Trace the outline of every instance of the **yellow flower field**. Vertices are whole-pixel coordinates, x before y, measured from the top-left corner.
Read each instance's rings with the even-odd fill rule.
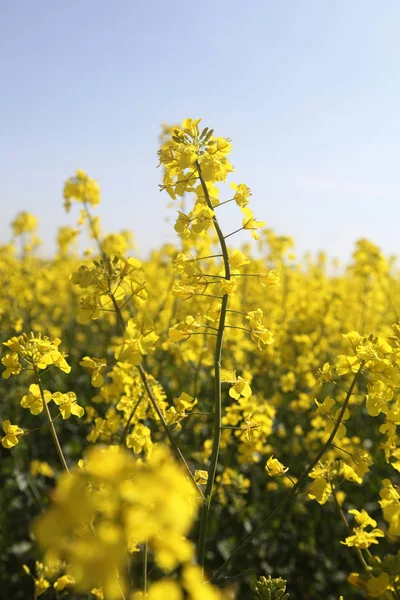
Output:
[[[267,228],[268,214],[254,215],[251,209],[251,182],[241,183],[240,164],[234,169],[229,158],[233,141],[189,117],[180,125],[163,127],[159,155],[164,202],[172,202],[179,242],[158,247],[139,261],[130,231],[102,234],[100,183],[80,169],[66,181],[63,192],[65,209],[76,215],[76,227],[59,226],[57,251],[51,259],[41,256],[35,215],[20,212],[12,222],[13,242],[0,246],[0,303],[2,382],[0,406],[2,502],[0,579],[9,598],[85,598],[139,600],[306,599],[400,598],[400,450],[397,446],[397,427],[400,422],[400,274],[395,257],[387,257],[368,239],[357,240],[350,265],[339,265],[324,254],[297,259],[294,241]],[[236,210],[238,227],[232,232],[223,229],[224,210]],[[234,242],[237,231],[247,232],[250,242],[240,247]],[[79,241],[90,235],[92,248],[79,253]]]

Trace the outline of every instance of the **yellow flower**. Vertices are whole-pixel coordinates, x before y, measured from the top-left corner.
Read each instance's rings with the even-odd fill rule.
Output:
[[[16,425],[12,425],[9,420],[5,420],[2,424],[3,429],[6,435],[1,439],[1,443],[3,447],[8,449],[18,444],[20,438],[24,433],[23,429],[20,428]]]
[[[60,577],[56,580],[53,586],[57,591],[59,591],[64,590],[67,586],[75,584],[75,580],[72,576],[67,574]]]
[[[369,525],[376,528],[377,522],[369,516],[365,509],[362,509],[361,512],[355,509],[350,509],[349,513],[354,515],[355,519],[360,526],[362,527],[366,527]]]
[[[12,352],[13,353],[8,353],[2,358],[2,362],[6,369],[2,374],[3,379],[8,379],[12,375],[18,375],[20,372],[22,367],[19,361],[18,353]]]
[[[203,576],[201,568],[196,565],[188,565],[183,568],[182,577],[183,586],[188,593],[190,600],[222,600],[222,595],[217,588],[205,582]]]
[[[72,392],[63,393],[59,392],[55,392],[52,396],[53,401],[59,406],[59,409],[63,419],[69,418],[72,414],[78,416],[80,419],[83,415],[84,411],[83,407],[79,406],[77,403],[76,393]]]
[[[95,180],[91,178],[82,170],[77,170],[75,176],[71,177],[65,182],[64,191],[65,206],[67,213],[71,205],[71,200],[75,200],[83,203],[87,203],[93,206],[99,204],[100,200],[100,191],[99,184]]]
[[[229,254],[229,261],[231,268],[231,272],[234,273],[240,273],[242,267],[250,263],[250,261],[242,252],[238,250],[235,250]]]
[[[378,544],[377,537],[384,537],[383,531],[379,529],[374,529],[370,532],[366,532],[362,527],[353,528],[354,534],[346,538],[344,542],[340,542],[341,544],[346,545],[350,547],[355,547],[363,549],[369,548],[368,547],[373,544]]]
[[[195,330],[200,328],[201,326],[192,315],[188,315],[184,320],[169,329],[169,335],[170,339],[174,342],[178,342],[189,339],[192,334]]]
[[[173,570],[177,565],[191,561],[193,554],[193,545],[186,539],[197,512],[194,490],[186,475],[172,458],[168,450],[160,446],[155,447],[150,460],[136,461],[131,454],[116,446],[105,448],[94,447],[86,455],[83,467],[74,469],[70,475],[64,474],[58,480],[52,503],[45,513],[34,524],[34,534],[40,545],[54,558],[65,560],[70,567],[70,575],[76,579],[76,589],[83,592],[102,586],[105,598],[120,598],[120,589],[127,589],[121,574],[118,584],[116,574],[119,570],[122,574],[130,550],[147,541],[159,566],[166,571]]]
[[[143,356],[152,353],[155,349],[155,345],[159,338],[154,331],[153,321],[147,317],[140,319],[133,318],[129,319],[127,326],[125,330],[123,343],[118,347],[115,353],[117,360],[121,361],[125,361],[133,365],[137,365],[141,363]]]
[[[235,192],[234,199],[237,205],[242,208],[246,207],[249,202],[249,198],[252,194],[250,189],[247,185],[243,184],[236,184],[231,182],[230,186]]]
[[[94,387],[101,387],[104,382],[104,378],[101,372],[107,367],[107,362],[103,359],[92,358],[86,355],[80,362],[79,364],[86,370],[91,374],[91,382]]]
[[[33,415],[37,415],[41,413],[44,407],[39,385],[35,384],[31,384],[29,388],[29,393],[22,398],[20,403],[23,408],[28,408]],[[51,392],[44,390],[43,393],[46,404],[51,400],[52,396]]]
[[[35,369],[45,369],[49,367],[54,366],[66,373],[70,373],[71,369],[65,359],[65,354],[59,351],[58,347],[62,343],[59,338],[50,339],[49,337],[31,332],[30,336],[23,334],[17,337],[13,337],[3,344],[13,351],[13,355],[7,354],[1,361],[7,366],[7,370],[2,376],[7,379],[10,374],[19,374],[21,367],[18,368],[18,359],[21,358],[26,363]]]
[[[232,386],[229,391],[229,396],[235,399],[239,399],[242,396],[247,398],[251,396],[252,392],[251,388],[246,379],[239,376]]]
[[[243,221],[243,229],[248,229],[252,231],[252,236],[255,240],[259,240],[259,235],[256,230],[264,226],[266,222],[257,221],[254,217],[252,210],[248,207],[243,207],[245,208],[241,208],[241,213],[242,212],[244,216]]]
[[[267,460],[267,463],[265,468],[269,476],[279,476],[285,474],[289,469],[289,468],[285,466],[277,459],[272,456]]]
[[[339,355],[337,358],[336,366],[336,370],[339,376],[344,375],[348,373],[356,373],[359,369],[361,363],[357,356],[353,356]]]
[[[67,256],[71,245],[76,241],[79,234],[79,229],[74,229],[68,226],[64,226],[59,228],[57,237],[57,241],[59,249],[60,256],[64,257]]]
[[[50,478],[54,476],[54,472],[51,466],[46,462],[35,459],[31,461],[30,466],[30,471],[31,475],[35,477],[39,475],[42,475]]]
[[[195,137],[199,135],[199,128],[198,126],[201,120],[200,118],[194,119],[189,118],[185,118],[182,123],[182,129],[188,134],[192,137]]]
[[[332,492],[332,487],[330,483],[323,477],[317,477],[311,484],[308,488],[307,491],[308,496],[312,499],[314,499],[321,505],[326,503],[329,497]]]
[[[37,227],[37,218],[33,215],[27,212],[20,212],[11,224],[12,229],[15,236],[19,236],[25,233],[32,233],[36,231]]]
[[[204,470],[196,470],[194,474],[194,478],[197,484],[199,485],[203,485],[207,483],[208,479],[208,472]]]
[[[138,422],[135,426],[132,432],[127,436],[126,441],[126,446],[133,449],[133,451],[137,454],[141,453],[143,449],[148,456],[151,452],[153,445],[151,438],[151,430],[146,426]]]
[[[137,592],[133,594],[131,600],[183,600],[183,593],[178,583],[175,581],[168,579],[163,579],[159,581],[154,583],[150,587],[145,597],[143,592]]]

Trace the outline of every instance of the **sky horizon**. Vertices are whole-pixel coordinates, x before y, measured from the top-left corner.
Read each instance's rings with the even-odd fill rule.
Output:
[[[2,185],[0,243],[10,238],[9,224],[22,209],[37,215],[45,254],[55,249],[56,227],[76,222],[78,210],[65,214],[62,197],[63,182],[80,167],[100,182],[103,200],[98,210],[106,233],[131,228],[142,254],[174,238],[173,219],[166,223],[168,194],[158,192],[161,172],[156,168],[160,124],[180,122],[186,117],[199,117],[219,135],[232,138],[235,172],[229,181],[246,183],[253,191],[251,205],[257,217],[278,234],[293,236],[298,253],[324,251],[347,262],[358,238],[367,237],[387,254],[400,254],[397,224],[400,220],[399,115],[400,98],[398,25],[400,18],[400,3],[391,0],[382,5],[370,0],[336,0],[328,4],[315,0],[276,2],[259,0],[246,4],[237,0],[201,3],[120,0],[113,4],[103,0],[61,2],[20,0],[14,3],[4,1],[0,7],[0,64],[2,80],[0,166]],[[226,214],[226,228],[234,230],[241,217],[233,211]],[[240,235],[237,243],[249,238]]]

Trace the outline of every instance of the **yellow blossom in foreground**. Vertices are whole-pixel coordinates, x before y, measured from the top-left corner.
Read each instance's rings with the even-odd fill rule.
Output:
[[[137,592],[132,595],[131,600],[183,600],[183,592],[178,582],[168,579],[163,579],[151,585],[149,590],[145,597],[144,592]]]
[[[120,596],[120,585],[124,590],[125,584],[121,576],[118,584],[117,576],[122,570],[130,550],[147,541],[159,566],[167,571],[192,559],[193,547],[186,537],[193,522],[197,509],[192,485],[164,447],[156,447],[148,461],[137,461],[126,451],[114,446],[106,448],[94,447],[87,453],[84,466],[60,477],[49,510],[35,522],[34,533],[39,543],[52,559],[65,560],[70,567],[70,575],[75,578],[77,591],[86,591],[102,586],[105,598],[115,599]]]
[[[151,585],[146,597],[142,592],[133,593],[132,600],[182,600],[185,598],[188,600],[222,600],[223,596],[221,592],[215,587],[205,582],[200,567],[193,565],[185,565],[182,571],[182,578],[181,582],[170,579],[163,579]]]

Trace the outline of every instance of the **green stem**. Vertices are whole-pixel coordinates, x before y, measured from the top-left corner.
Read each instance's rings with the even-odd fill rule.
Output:
[[[229,298],[228,294],[224,294],[222,298],[216,342],[214,362],[214,423],[212,449],[208,474],[208,478],[204,495],[205,497],[200,516],[198,547],[197,555],[199,564],[204,568],[208,524],[210,513],[212,495],[212,491],[215,479],[220,449],[222,410],[221,367],[221,361],[224,330]],[[224,278],[229,281],[231,277],[228,251],[224,236],[219,225],[217,218],[214,215],[212,219],[218,237],[221,249],[225,274]],[[213,208],[206,184],[204,180],[199,162],[196,165],[198,172],[200,181],[208,207],[212,210]]]
[[[214,208],[218,208],[222,206],[235,200],[236,199],[232,198],[230,199],[229,199],[218,204],[213,207]]]
[[[340,426],[355,385],[364,363],[362,362],[359,369],[355,375],[347,393],[336,423],[328,439],[314,458],[310,464],[301,475],[297,482],[289,491],[279,504],[275,507],[256,529],[246,537],[243,541],[223,564],[212,577],[211,582],[214,583],[218,581],[221,575],[226,569],[235,559],[249,544],[258,534],[288,503],[296,494],[301,491],[305,484],[308,476],[320,460],[333,441]]]
[[[88,218],[90,228],[93,238],[96,242],[98,246],[100,254],[102,254],[103,250],[102,244],[97,234],[95,224],[92,216],[87,202],[83,202],[84,208]]]
[[[147,539],[144,544],[143,551],[143,592],[145,598],[147,595],[147,581],[148,561],[148,544]]]
[[[334,485],[332,485],[332,493],[333,499],[342,521],[350,533],[352,533],[352,529],[349,524],[347,519],[341,507],[337,498],[336,491]],[[365,571],[372,577],[373,577],[361,551],[360,548],[355,547],[358,557]]]
[[[143,384],[154,410],[156,413],[169,440],[172,448],[178,460],[184,465],[191,480],[198,494],[203,498],[203,494],[195,480],[194,476],[181,451],[176,442],[168,424],[166,421],[163,413],[159,406],[151,388],[147,375],[141,363],[137,366]],[[126,327],[123,317],[117,302],[113,294],[109,293],[116,313],[118,322],[123,333],[125,331]]]
[[[244,230],[244,227],[242,227],[230,233],[225,236],[224,235],[224,240],[236,234],[237,233],[238,233],[243,230]]]
[[[222,254],[214,254],[216,255],[212,255],[206,256],[198,257],[194,260],[200,261],[198,260],[204,260],[214,258],[218,258],[222,257]]]
[[[142,381],[153,407],[159,419],[168,438],[174,452],[177,458],[185,467],[198,494],[203,498],[203,494],[195,481],[194,476],[181,451],[176,442],[174,437],[156,400],[150,385],[145,371],[142,365],[140,363],[137,368],[138,368]]]
[[[142,395],[141,395],[135,405],[128,419],[122,434],[120,444],[124,444],[128,431],[129,427],[142,399]]]
[[[36,365],[33,365],[34,370],[35,374],[38,384],[43,404],[43,407],[46,414],[50,430],[53,440],[55,446],[61,463],[64,469],[68,473],[70,473],[68,465],[64,456],[63,451],[56,432],[51,414],[45,398],[44,392],[41,381],[38,369]]]

